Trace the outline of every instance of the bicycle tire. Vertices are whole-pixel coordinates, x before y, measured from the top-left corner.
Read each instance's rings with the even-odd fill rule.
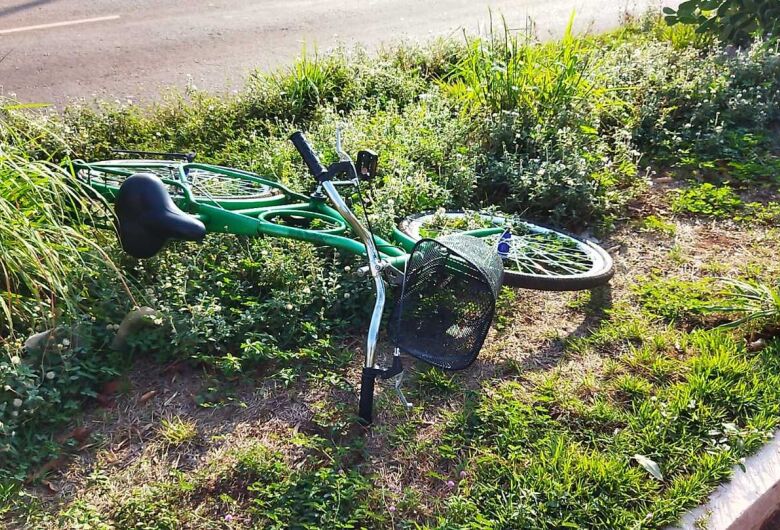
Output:
[[[513,216],[498,212],[476,214],[496,228],[505,226],[510,222],[528,230],[528,234],[513,235],[512,247],[516,254],[504,259],[504,284],[514,287],[548,291],[571,291],[592,289],[607,284],[614,274],[614,265],[611,256],[603,249],[593,242],[564,231],[518,219]],[[453,210],[444,212],[427,211],[408,216],[399,223],[398,228],[402,233],[416,241],[422,238],[420,231],[427,221],[431,221],[435,215],[443,215],[451,219],[476,215],[464,211]],[[546,270],[539,260],[531,257],[531,250],[538,256],[540,244],[536,241],[552,237],[568,247],[558,251],[563,257],[557,261],[557,270]],[[495,244],[499,235],[482,236]],[[549,269],[555,268],[555,261],[547,264]],[[455,229],[445,233],[452,233],[466,231]],[[514,243],[519,239],[521,244]]]

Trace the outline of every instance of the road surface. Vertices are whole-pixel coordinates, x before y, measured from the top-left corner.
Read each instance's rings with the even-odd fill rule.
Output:
[[[404,39],[422,41],[443,35],[461,39],[463,30],[474,33],[487,26],[491,10],[495,19],[503,14],[511,28],[525,28],[529,17],[534,20],[539,38],[553,38],[561,34],[573,9],[576,13],[577,31],[599,31],[616,26],[627,11],[636,14],[670,0],[231,0],[135,0],[131,2],[115,0],[0,0],[0,92],[26,102],[50,103],[60,106],[71,98],[108,97],[135,101],[156,99],[162,87],[188,85],[218,91],[237,89],[248,72],[256,68],[267,70],[289,65],[303,50],[324,52],[340,45],[350,47],[358,43],[372,49]]]

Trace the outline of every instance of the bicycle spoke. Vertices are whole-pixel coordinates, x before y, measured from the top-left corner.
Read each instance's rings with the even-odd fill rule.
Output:
[[[534,234],[542,237],[532,239],[528,237],[522,237],[517,241],[512,242],[509,254],[508,260],[520,272],[553,276],[568,275],[585,273],[591,269],[592,262],[589,256],[579,249],[566,249],[557,244],[543,246],[544,240],[551,236]],[[497,244],[499,236],[495,235],[484,238],[492,246]]]
[[[543,252],[539,249],[531,248],[530,250],[537,255],[548,259],[550,264],[555,265],[563,266],[564,264],[573,266],[580,269],[588,270],[591,265],[589,258],[585,264],[582,260],[575,260],[566,255],[558,255],[555,259],[549,260],[550,254]],[[584,257],[581,253],[578,257]]]

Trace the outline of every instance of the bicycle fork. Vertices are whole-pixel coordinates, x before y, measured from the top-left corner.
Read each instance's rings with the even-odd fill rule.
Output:
[[[397,347],[394,352],[392,367],[385,369],[380,368],[375,365],[376,350],[382,316],[386,299],[386,289],[384,280],[382,275],[383,265],[379,257],[372,234],[362,225],[344,201],[336,189],[334,183],[326,181],[321,183],[323,189],[338,211],[351,226],[364,242],[369,263],[368,267],[375,284],[376,298],[367,338],[364,365],[362,370],[359,407],[358,411],[360,422],[364,425],[370,425],[373,421],[373,407],[375,382],[377,377],[384,379],[393,379],[395,389],[401,401],[407,408],[411,407],[403,395],[400,388],[403,372],[400,355],[400,351]]]

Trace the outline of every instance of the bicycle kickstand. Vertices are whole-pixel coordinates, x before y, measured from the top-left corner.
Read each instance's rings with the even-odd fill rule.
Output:
[[[414,406],[406,398],[401,388],[404,375],[404,371],[401,360],[399,348],[395,348],[393,355],[393,363],[390,369],[386,370],[385,374],[381,376],[383,379],[392,381],[394,389],[398,397],[405,409],[410,409]]]

